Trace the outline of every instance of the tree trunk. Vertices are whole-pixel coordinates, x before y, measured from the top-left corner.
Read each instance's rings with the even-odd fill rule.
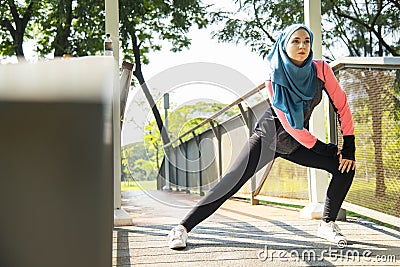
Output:
[[[163,126],[163,122],[159,111],[152,96],[146,83],[141,70],[140,50],[140,44],[137,43],[137,38],[135,34],[131,33],[133,43],[133,47],[135,59],[135,69],[132,74],[136,77],[151,108],[157,124],[158,129],[160,133],[162,139],[163,145],[170,143],[170,140],[168,134],[166,130]]]
[[[143,74],[142,73],[140,69],[140,71],[134,70],[133,74],[138,80],[142,89],[151,108],[157,124],[158,129],[161,135],[163,145],[170,143],[170,140],[167,133],[166,129],[164,128],[162,119],[160,113],[152,96],[147,85],[144,80]]]
[[[373,140],[375,151],[375,160],[376,176],[376,180],[375,197],[384,197],[386,189],[384,173],[384,168],[382,152],[382,112],[374,111],[372,114],[373,136]]]
[[[59,27],[57,28],[57,32],[56,36],[54,40],[54,46],[55,50],[54,55],[56,57],[60,57],[64,55],[67,51],[66,52],[68,45],[68,37],[70,36],[71,32],[71,25],[73,17],[72,12],[72,0],[66,0],[65,2],[65,6],[60,5],[59,9],[64,9],[65,15],[65,23],[59,23]]]
[[[18,10],[13,0],[9,0],[8,3],[13,19],[15,25],[15,29],[10,22],[7,28],[12,36],[14,43],[14,50],[19,62],[26,61],[24,54],[23,47],[23,39],[27,25],[30,20],[32,16],[33,9],[35,8],[36,1],[32,1],[26,9],[22,17],[20,17]]]
[[[167,130],[163,125],[163,122],[159,111],[152,96],[143,76],[141,69],[140,46],[137,42],[137,38],[135,34],[131,33],[133,48],[134,55],[135,59],[135,69],[132,74],[137,78],[149,104],[151,108],[157,124],[157,126],[161,136],[162,142],[164,146],[164,159],[165,164],[169,164],[169,158],[173,156],[173,151],[172,146],[165,146],[170,143],[170,141]],[[157,179],[157,187],[160,187],[161,184],[158,177]],[[158,150],[157,153],[157,165],[159,165],[158,162]],[[170,177],[164,174],[164,178]],[[159,174],[161,169],[158,166]]]
[[[158,146],[154,147],[156,148],[156,161],[157,169],[159,170],[160,169],[159,158],[159,150]]]
[[[375,157],[375,166],[376,180],[375,197],[381,197],[385,196],[386,186],[385,184],[384,169],[382,150],[382,117],[384,106],[381,95],[380,90],[375,87],[371,87],[370,85],[366,84],[366,89],[368,96],[369,102],[369,106],[371,110],[372,122],[372,127],[373,135],[372,137],[374,145]],[[374,73],[372,72],[367,72],[367,76],[373,77]],[[377,73],[377,80],[379,79],[381,73]],[[379,84],[379,81],[377,81],[373,84]],[[372,111],[371,107],[376,107]]]
[[[25,62],[26,60],[24,55],[23,46],[24,29],[21,29],[21,26],[20,28],[18,23],[17,25],[17,29],[15,32],[14,41],[15,55],[16,55],[19,62]]]
[[[384,56],[383,55],[383,46],[381,42],[378,43],[378,48],[377,55],[380,57]],[[378,31],[379,35],[383,34],[381,33],[382,29],[382,26],[378,25]],[[372,56],[374,56],[373,54]]]

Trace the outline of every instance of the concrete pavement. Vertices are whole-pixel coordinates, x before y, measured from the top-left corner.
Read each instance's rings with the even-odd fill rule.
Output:
[[[341,249],[316,236],[317,220],[299,219],[299,209],[268,205],[261,205],[251,206],[248,202],[233,200],[229,200],[214,214],[193,229],[189,234],[188,247],[182,250],[172,250],[167,247],[167,236],[170,231],[201,197],[197,195],[178,192],[152,191],[129,191],[123,193],[123,207],[132,215],[134,226],[114,228],[113,259],[113,266],[125,267],[130,266],[400,266],[400,232],[368,222],[354,219],[338,223],[349,242],[348,247]]]

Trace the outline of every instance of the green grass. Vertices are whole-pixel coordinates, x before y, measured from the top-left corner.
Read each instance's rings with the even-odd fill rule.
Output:
[[[293,208],[300,209],[304,208],[305,207],[301,205],[289,204],[275,202],[260,200],[259,201],[260,204],[271,205],[275,205],[280,206]]]
[[[355,218],[364,219],[364,220],[372,222],[378,225],[384,226],[388,228],[394,229],[395,230],[400,231],[400,228],[396,226],[390,224],[384,223],[380,221],[363,215],[353,212],[346,210],[346,217],[351,217]]]
[[[156,180],[152,180],[154,181],[122,181],[121,184],[121,191],[134,190],[156,190],[157,188]]]
[[[398,208],[396,205],[399,197],[399,191],[397,183],[394,181],[389,179],[385,179],[385,183],[387,187],[385,195],[379,198],[375,197],[375,180],[371,179],[368,183],[364,180],[358,179],[354,179],[353,183],[347,196],[346,197],[346,201],[364,207],[382,212],[390,215],[397,216]]]

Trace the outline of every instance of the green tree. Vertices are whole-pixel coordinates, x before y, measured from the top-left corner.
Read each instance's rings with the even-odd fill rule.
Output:
[[[44,4],[44,9],[35,21],[35,28],[32,29],[37,37],[37,51],[41,57],[51,53],[56,57],[60,57],[65,54],[69,54],[73,56],[85,56],[89,55],[100,54],[103,48],[103,42],[105,23],[105,7],[104,0],[86,0],[82,1],[70,0],[47,0]]]
[[[217,14],[214,19],[224,26],[221,30],[215,32],[214,35],[219,41],[226,42],[243,43],[250,47],[252,51],[258,52],[262,57],[266,57],[276,40],[275,33],[283,29],[288,25],[295,23],[300,23],[303,19],[303,5],[302,1],[290,0],[275,1],[261,0],[234,0],[238,7],[236,12],[231,13]]]
[[[156,177],[156,169],[154,165],[154,162],[152,161],[141,159],[139,159],[135,161],[135,165],[133,169],[133,171],[142,172],[142,176],[143,175],[139,180],[152,180],[152,178]]]
[[[322,1],[322,22],[324,26],[323,37],[323,45],[326,49],[325,57],[329,59],[335,59],[335,52],[329,50],[339,42],[347,47],[350,56],[400,55],[400,43],[397,36],[400,32],[400,21],[398,17],[400,10],[400,2],[395,0],[356,1],[352,0],[343,0],[337,1]],[[237,11],[232,14],[217,17],[224,25],[222,29],[213,35],[223,42],[243,42],[264,57],[268,54],[276,37],[276,33],[293,23],[302,23],[304,19],[303,1],[289,0],[276,1],[258,0],[234,0],[238,7]]]
[[[82,1],[70,0],[47,0],[43,1],[33,0],[18,1],[12,0],[0,0],[0,54],[4,57],[16,55],[19,61],[25,61],[25,55],[23,49],[23,43],[30,40],[36,42],[36,51],[39,56],[44,56],[50,54],[59,57],[65,54],[70,54],[74,56],[83,56],[96,54],[102,52],[102,39],[104,35],[104,20],[105,16],[104,9],[104,0],[86,0]]]
[[[339,37],[348,49],[350,56],[383,56],[385,55],[400,56],[400,42],[396,38],[400,31],[400,22],[399,18],[400,6],[400,1],[396,0],[382,0],[364,1],[344,0],[338,1],[330,0],[328,1],[323,1],[323,13],[327,15],[325,18],[327,22],[335,25],[330,40]]]
[[[40,1],[35,0],[27,1],[1,0],[0,1],[0,54],[3,56],[8,56],[15,55],[19,61],[25,61],[25,57],[23,48],[24,36],[27,35],[27,30],[28,24],[31,20],[33,18],[39,14],[40,7]]]
[[[70,43],[68,41],[71,35],[72,28],[73,12],[73,0],[54,0],[43,4],[46,6],[46,12],[42,12],[40,19],[40,23],[38,26],[37,34],[39,35],[38,46],[38,51],[41,55],[45,55],[50,53],[54,50],[54,56],[57,57],[63,56],[64,53],[69,50]],[[53,42],[49,41],[53,38]]]
[[[156,165],[156,161],[154,159],[154,155],[153,150],[149,150],[146,146],[146,142],[138,142],[123,146],[121,150],[121,171],[122,175],[121,180],[123,181],[136,180],[142,180],[155,177],[154,175],[157,171]],[[153,171],[149,171],[150,164],[153,168]],[[140,168],[144,166],[144,167],[148,169],[144,170]],[[145,176],[150,175],[149,177]],[[145,164],[144,162],[148,162]]]

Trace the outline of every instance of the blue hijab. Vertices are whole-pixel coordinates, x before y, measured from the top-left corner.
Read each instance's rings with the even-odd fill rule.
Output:
[[[316,68],[312,61],[313,55],[312,49],[310,47],[310,53],[308,57],[300,67],[291,62],[285,51],[289,39],[294,32],[301,28],[305,29],[308,33],[310,37],[310,44],[312,47],[313,35],[311,31],[306,25],[300,24],[295,24],[288,27],[281,33],[272,50],[267,57],[271,68],[271,78],[273,93],[274,93],[273,106],[284,112],[289,123],[293,128],[300,129],[304,129],[304,109],[308,109],[307,100],[311,100],[315,95],[317,84],[317,75]]]

